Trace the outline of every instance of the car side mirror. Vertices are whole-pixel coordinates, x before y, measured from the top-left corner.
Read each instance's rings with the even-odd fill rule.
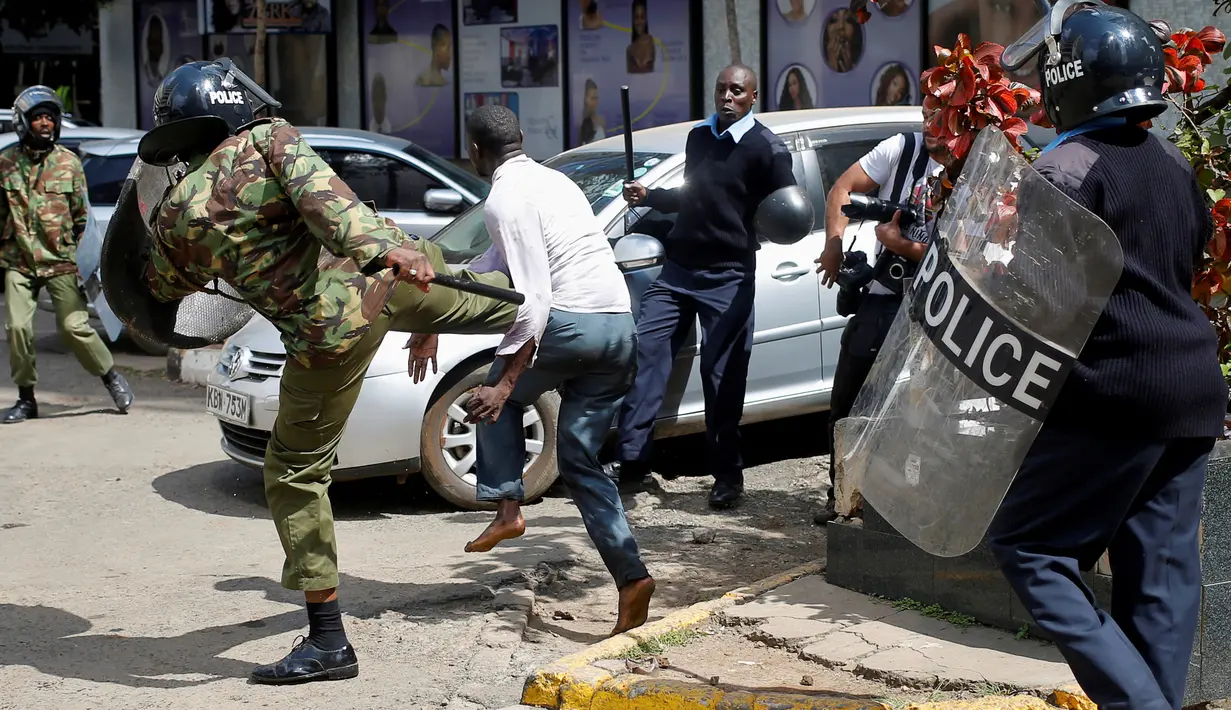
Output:
[[[617,240],[614,246],[615,260],[621,271],[626,272],[636,271],[663,265],[665,258],[665,249],[659,240],[648,235],[637,233],[629,233]]]
[[[463,196],[456,190],[445,188],[428,189],[424,196],[424,206],[428,211],[449,213],[460,211],[464,201]]]

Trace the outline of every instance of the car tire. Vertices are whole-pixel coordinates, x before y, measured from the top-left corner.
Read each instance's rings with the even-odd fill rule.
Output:
[[[149,355],[154,356],[165,356],[168,352],[167,346],[155,342],[129,329],[126,333],[128,337],[140,350]]]
[[[492,510],[496,504],[477,502],[474,473],[477,425],[465,424],[458,415],[458,409],[486,379],[491,365],[484,365],[459,378],[448,379],[434,395],[424,415],[420,448],[421,474],[430,487],[440,496],[454,505],[469,510]],[[532,502],[547,492],[558,476],[556,457],[556,429],[560,398],[556,392],[550,391],[542,395],[532,408],[527,409],[527,451],[532,463],[522,471],[526,502]],[[455,437],[452,447],[445,447],[445,436]],[[540,443],[541,451],[534,456],[535,441]]]

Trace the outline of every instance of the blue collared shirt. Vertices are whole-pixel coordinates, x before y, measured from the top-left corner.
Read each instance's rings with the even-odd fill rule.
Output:
[[[729,135],[735,143],[739,143],[743,136],[752,128],[755,123],[754,113],[750,112],[742,118],[735,122],[720,134],[717,127],[718,123],[718,113],[711,114],[708,118],[703,121],[698,123],[693,127],[709,126],[715,137],[720,139],[725,136]]]

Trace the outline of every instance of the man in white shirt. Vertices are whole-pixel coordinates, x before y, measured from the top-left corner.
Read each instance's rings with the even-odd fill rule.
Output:
[[[524,533],[522,471],[525,458],[523,411],[546,391],[559,388],[561,397],[557,429],[557,456],[560,473],[571,492],[591,538],[619,588],[619,613],[613,635],[644,625],[655,584],[644,565],[624,513],[616,483],[603,472],[597,455],[623,398],[635,377],[636,333],[629,294],[610,245],[581,189],[563,174],[539,164],[522,152],[523,135],[515,114],[501,105],[485,105],[475,110],[466,121],[468,155],[480,175],[491,177],[492,187],[484,206],[485,223],[494,246],[471,267],[476,271],[504,270],[526,299],[500,346],[487,382],[468,401],[471,422],[477,422],[477,500],[498,502],[497,518],[465,550],[479,553]],[[415,365],[416,351],[434,352],[434,344],[412,343],[412,371],[423,368],[422,358]]]
[[[849,168],[834,184],[827,197],[826,220],[827,243],[818,262],[823,284],[830,288],[835,283],[843,260],[843,237],[850,220],[840,210],[849,203],[851,193],[877,193],[880,198],[892,202],[917,206],[926,214],[927,220],[917,220],[905,234],[899,225],[900,217],[876,227],[877,239],[873,280],[862,290],[857,307],[844,329],[830,400],[829,425],[830,467],[830,487],[826,508],[815,515],[814,522],[822,525],[836,518],[834,491],[835,475],[834,428],[837,421],[848,415],[886,337],[902,301],[904,279],[909,278],[926,251],[933,214],[939,207],[937,190],[947,162],[952,162],[948,150],[936,139],[925,133],[891,135]]]

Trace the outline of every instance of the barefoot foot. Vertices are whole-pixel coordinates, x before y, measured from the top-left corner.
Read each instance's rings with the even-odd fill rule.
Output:
[[[619,608],[617,622],[610,636],[615,636],[646,624],[648,615],[650,600],[655,590],[655,580],[651,577],[647,577],[625,585],[619,592]]]
[[[482,534],[465,546],[465,552],[486,552],[492,549],[502,541],[519,537],[525,533],[525,522],[520,510],[520,505],[516,505],[516,501],[502,501],[495,520],[486,528]]]

